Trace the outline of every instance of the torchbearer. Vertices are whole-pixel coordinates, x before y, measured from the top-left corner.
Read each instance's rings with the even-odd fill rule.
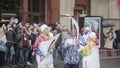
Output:
[[[54,68],[53,65],[53,61],[52,48],[54,44],[60,35],[61,34],[59,34],[53,38],[51,36],[49,32],[49,29],[47,25],[43,24],[43,26],[42,24],[40,28],[41,32],[40,35],[38,37],[35,42],[33,50],[34,50],[33,55],[35,53],[36,54],[36,58],[38,66],[38,68]]]
[[[74,18],[70,17],[72,28],[70,35],[69,33],[68,36],[63,39],[62,44],[62,48],[64,52],[64,68],[79,68],[79,66],[80,58],[78,54],[79,44],[79,28],[78,24],[75,20]]]
[[[89,33],[88,38],[88,42],[83,48],[79,50],[79,55],[83,56],[83,65],[82,63],[83,68],[100,68],[99,57],[99,51],[98,40],[96,34],[94,32],[90,32],[92,33]]]

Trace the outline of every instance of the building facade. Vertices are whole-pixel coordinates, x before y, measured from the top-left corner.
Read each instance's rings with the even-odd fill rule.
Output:
[[[59,22],[64,25],[69,23],[66,23],[71,21],[67,20],[67,17],[70,16],[74,17],[78,22],[80,26],[83,26],[84,18],[84,16],[102,16],[104,20],[103,19],[103,23],[116,23],[114,24],[118,25],[120,21],[120,5],[118,5],[117,0],[34,0],[36,1],[32,0],[0,0],[0,19],[5,18],[11,18],[9,17],[14,16],[18,18],[19,18],[20,21],[33,23],[46,22],[48,24],[54,24]],[[116,26],[117,29],[120,26]]]
[[[114,28],[114,30],[119,29],[120,25],[120,5],[118,4],[118,0],[91,0],[91,16],[102,16],[103,18],[103,24],[110,23],[112,23],[116,25]],[[105,34],[107,32],[109,28],[105,28],[103,30]]]
[[[59,0],[0,0],[0,19],[9,19],[14,16],[15,17],[17,17],[20,21],[25,22],[33,23],[46,22],[48,24],[53,24],[57,22],[59,22]]]
[[[3,19],[9,19],[14,16],[15,17],[19,19],[19,21],[33,23],[46,22],[48,24],[52,24],[59,23],[59,22],[63,24],[63,25],[67,23],[68,24],[67,22],[71,22],[65,18],[69,16],[75,17],[78,22],[79,22],[83,19],[84,15],[84,14],[89,15],[90,15],[90,0],[0,0],[0,20]],[[81,26],[81,23],[80,24]]]
[[[77,21],[80,27],[80,30],[84,25],[84,16],[89,16],[90,14],[90,3],[91,5],[90,0],[60,0],[60,18],[59,16],[60,20],[60,24],[61,22],[62,26],[65,25],[69,27],[70,30],[71,28],[70,19],[67,17],[71,17],[70,16],[75,18]]]

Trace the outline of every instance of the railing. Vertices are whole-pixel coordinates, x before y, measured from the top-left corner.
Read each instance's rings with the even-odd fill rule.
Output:
[[[101,49],[99,50],[100,58],[100,59],[104,59],[113,58],[120,58],[120,54],[117,53],[120,51],[120,50],[116,49],[113,49],[110,51],[111,55],[109,55],[108,51],[110,50],[105,49]]]

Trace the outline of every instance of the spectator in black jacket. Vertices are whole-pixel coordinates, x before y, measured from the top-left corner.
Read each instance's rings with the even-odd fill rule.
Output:
[[[15,40],[15,36],[16,36],[15,32],[10,24],[8,24],[7,28],[6,37],[7,41],[6,45],[8,49],[7,56],[7,63],[11,65],[13,62],[13,56],[15,53],[14,48]]]

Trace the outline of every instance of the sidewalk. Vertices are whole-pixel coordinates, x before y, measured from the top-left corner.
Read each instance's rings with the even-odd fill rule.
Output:
[[[101,64],[101,68],[120,68],[120,58],[112,58],[114,59],[108,58],[110,59],[101,59],[100,64]]]
[[[108,59],[100,59],[100,68],[120,68],[120,58],[110,58]],[[63,61],[58,61],[58,66],[54,67],[57,68],[63,68]],[[17,68],[17,65],[12,65],[11,67],[7,66],[1,67],[0,68]],[[30,65],[32,66],[28,66],[28,68],[38,68],[34,65]]]

